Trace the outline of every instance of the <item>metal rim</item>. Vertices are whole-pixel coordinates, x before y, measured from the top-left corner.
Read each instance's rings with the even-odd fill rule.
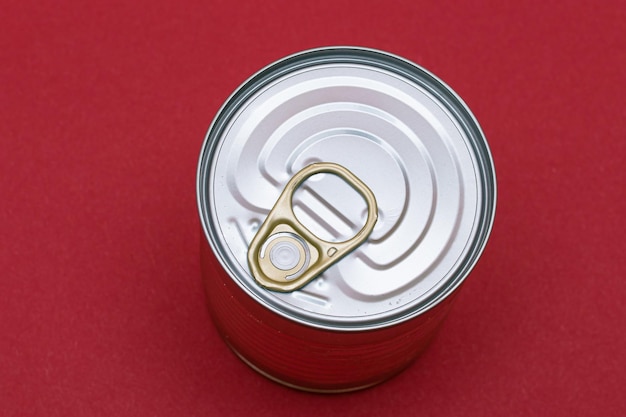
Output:
[[[222,267],[243,291],[271,310],[289,319],[315,327],[338,330],[361,330],[384,327],[407,320],[434,307],[461,284],[474,267],[485,247],[493,225],[496,206],[496,181],[493,159],[483,133],[477,121],[467,106],[455,92],[436,76],[416,64],[395,55],[372,49],[352,47],[329,47],[305,51],[286,57],[267,66],[256,73],[235,90],[218,112],[207,132],[200,154],[197,175],[197,202],[204,235]],[[363,64],[383,69],[399,75],[422,87],[435,97],[454,117],[468,137],[468,142],[478,162],[480,176],[476,178],[480,183],[482,190],[481,196],[483,209],[480,213],[476,236],[468,255],[460,264],[453,278],[423,303],[408,311],[404,311],[381,322],[375,322],[351,326],[315,322],[291,315],[275,306],[269,305],[256,294],[251,291],[241,282],[228,264],[209,224],[210,211],[208,191],[209,172],[212,157],[222,132],[232,116],[247,99],[268,84],[284,75],[303,68],[329,63],[352,64]]]

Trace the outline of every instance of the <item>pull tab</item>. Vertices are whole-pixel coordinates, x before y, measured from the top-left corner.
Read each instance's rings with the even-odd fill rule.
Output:
[[[314,163],[302,169],[291,178],[250,244],[248,252],[248,262],[253,276],[260,285],[268,289],[281,292],[289,292],[301,288],[339,260],[364,242],[371,233],[378,218],[378,212],[376,200],[371,190],[358,178],[343,166],[332,163]],[[293,211],[292,202],[294,192],[307,178],[319,173],[329,173],[340,177],[358,192],[367,201],[368,211],[366,223],[352,238],[342,242],[330,242],[320,239],[299,222]]]

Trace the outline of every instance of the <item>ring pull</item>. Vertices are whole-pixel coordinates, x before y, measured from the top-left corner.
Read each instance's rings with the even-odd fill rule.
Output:
[[[253,276],[259,285],[273,291],[288,292],[301,288],[364,242],[371,233],[378,218],[377,204],[373,193],[360,179],[343,166],[333,163],[314,163],[297,172],[287,184],[250,244],[248,252],[248,262]],[[367,219],[364,226],[350,239],[340,242],[329,242],[319,238],[311,232],[297,219],[293,210],[292,201],[295,190],[308,178],[319,173],[333,174],[343,179],[365,199],[368,209]]]

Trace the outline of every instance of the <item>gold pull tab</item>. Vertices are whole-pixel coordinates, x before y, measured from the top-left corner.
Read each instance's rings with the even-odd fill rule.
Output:
[[[291,178],[250,244],[248,252],[248,262],[253,276],[260,285],[273,291],[288,292],[301,288],[339,260],[364,242],[371,233],[378,218],[378,212],[376,200],[371,190],[358,178],[343,166],[332,163],[314,163],[302,169]],[[294,192],[307,178],[319,173],[329,173],[340,177],[362,195],[368,206],[368,215],[364,226],[351,238],[342,242],[330,242],[320,239],[298,221],[293,211],[292,202]]]

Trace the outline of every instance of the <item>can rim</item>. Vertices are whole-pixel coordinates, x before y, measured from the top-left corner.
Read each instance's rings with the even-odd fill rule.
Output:
[[[196,192],[199,214],[204,235],[221,266],[244,292],[265,307],[285,318],[306,325],[327,330],[358,331],[386,327],[406,321],[435,307],[460,286],[475,266],[486,245],[492,230],[496,212],[497,188],[494,161],[484,134],[477,120],[461,97],[438,77],[414,62],[394,54],[376,49],[352,46],[330,46],[305,50],[290,55],[266,65],[247,79],[231,93],[219,109],[209,127],[200,152],[196,180]],[[421,304],[379,321],[333,325],[328,322],[317,322],[301,317],[297,317],[268,303],[246,286],[227,263],[209,227],[210,210],[207,189],[212,154],[219,141],[220,134],[240,105],[261,88],[282,75],[302,68],[331,63],[348,63],[372,65],[403,76],[427,90],[452,114],[467,136],[477,161],[480,174],[477,178],[482,188],[481,198],[483,210],[478,213],[477,232],[470,251],[446,284]]]

